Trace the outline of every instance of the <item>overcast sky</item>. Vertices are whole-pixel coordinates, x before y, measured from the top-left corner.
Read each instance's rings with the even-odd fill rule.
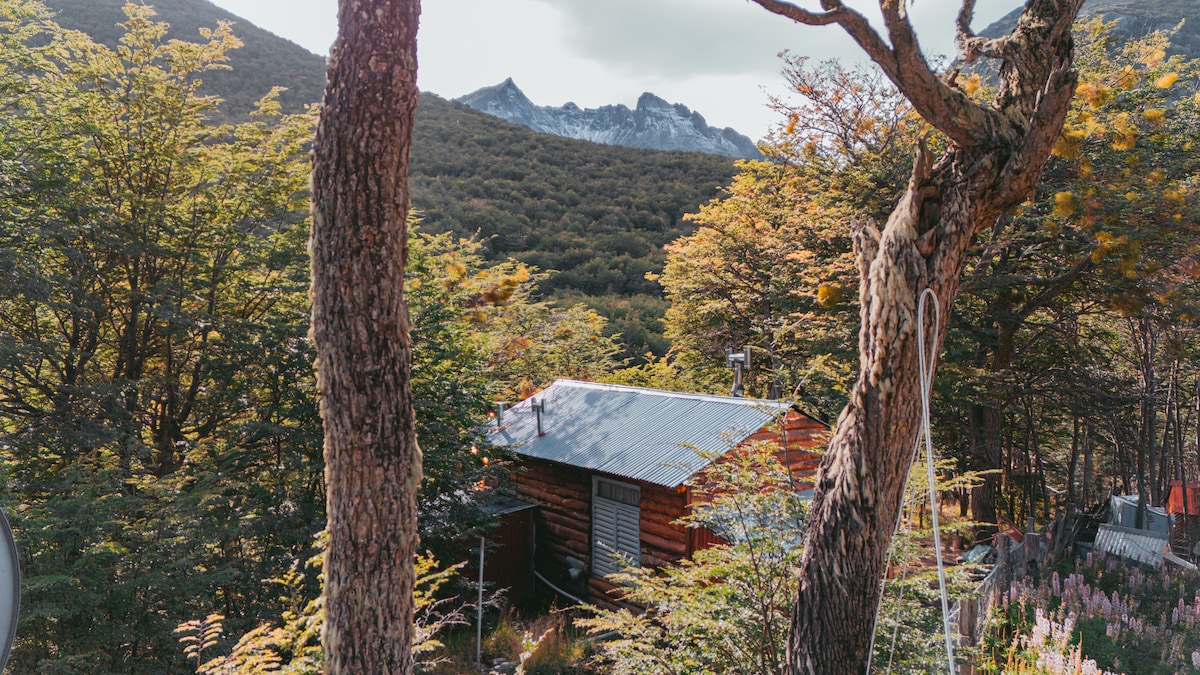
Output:
[[[700,112],[712,126],[731,126],[757,140],[779,119],[767,107],[769,95],[784,93],[778,53],[785,50],[818,58],[861,59],[861,52],[837,27],[803,27],[771,14],[746,0],[424,0],[419,37],[419,83],[422,89],[451,99],[511,77],[536,104],[558,106],[570,100],[585,108],[621,102],[631,107],[645,90]],[[320,54],[327,54],[336,33],[336,0],[213,0],[216,4],[260,26]],[[950,55],[953,48],[953,22],[959,0],[911,0],[910,10],[926,52]],[[1022,4],[1022,0],[985,0],[976,8],[976,30]],[[875,3],[850,0],[850,4],[869,9]]]

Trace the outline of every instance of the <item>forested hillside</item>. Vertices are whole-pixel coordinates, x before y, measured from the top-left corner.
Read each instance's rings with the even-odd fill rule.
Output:
[[[735,172],[733,159],[696,153],[662,152],[601,145],[538,133],[425,93],[419,109],[412,154],[412,200],[426,230],[479,238],[489,260],[510,256],[550,273],[541,286],[544,295],[566,304],[582,300],[609,318],[609,333],[620,333],[628,356],[638,359],[648,351],[660,355],[668,349],[660,319],[667,308],[660,286],[644,278],[647,272],[661,272],[665,258],[663,246],[694,228],[682,218],[713,197]],[[196,41],[201,27],[214,27],[219,20],[236,21],[233,33],[245,44],[229,53],[230,70],[204,72],[202,92],[222,96],[221,117],[243,117],[274,85],[288,88],[278,98],[285,111],[296,112],[322,98],[325,60],[203,0],[162,0],[152,3],[158,20],[171,24],[171,37]],[[83,31],[102,43],[113,45],[121,34],[123,0],[51,0],[47,6],[59,11],[58,22]]]
[[[233,22],[234,33],[244,44],[229,54],[230,69],[206,72],[203,77],[205,84],[200,92],[219,96],[226,101],[218,113],[222,116],[239,117],[250,114],[258,100],[277,86],[287,88],[280,95],[280,102],[288,112],[300,112],[308,104],[318,102],[323,94],[325,79],[325,59],[252,24],[205,0],[156,0],[145,3],[157,12],[157,20],[170,24],[169,37],[193,42],[199,39],[201,28],[214,28],[220,20]],[[58,13],[54,20],[64,27],[83,31],[101,44],[114,45],[124,31],[117,25],[126,19],[122,9],[126,0],[49,0],[43,4]]]
[[[287,69],[319,58],[239,63],[232,33],[220,28],[192,45],[165,42],[166,30],[136,5],[119,33],[133,58],[53,28],[29,0],[0,0],[0,431],[0,506],[12,521],[22,562],[22,614],[11,670],[21,673],[319,673],[324,467],[309,322],[308,183],[315,111],[269,98],[253,118],[243,114]],[[882,74],[792,58],[783,73],[795,96],[779,102],[782,123],[765,147],[773,161],[734,164],[721,158],[605,147],[532,133],[427,94],[420,105],[411,179],[421,222],[410,231],[405,292],[413,324],[412,386],[424,470],[418,528],[431,557],[420,562],[417,594],[427,640],[468,594],[434,568],[454,566],[486,530],[485,485],[504,485],[510,465],[479,441],[490,402],[527,398],[558,377],[696,391],[729,391],[723,349],[737,345],[754,353],[746,393],[790,399],[815,415],[837,420],[860,368],[860,261],[855,257],[909,185],[917,139],[946,148]],[[1075,26],[1079,86],[1040,182],[1028,200],[986,224],[968,247],[933,386],[934,497],[911,479],[895,532],[872,672],[935,672],[943,655],[927,522],[935,506],[966,546],[1078,519],[1077,542],[1090,545],[1110,494],[1139,494],[1142,507],[1169,501],[1175,483],[1200,479],[1200,62],[1180,56],[1165,34],[1135,40],[1090,21]],[[809,506],[796,481],[768,445],[713,469],[690,518],[733,543],[695,552],[690,563],[629,569],[622,587],[652,610],[593,614],[589,630],[623,639],[579,641],[565,611],[518,626],[514,614],[491,613],[485,647],[531,672],[657,674],[663,671],[782,675]],[[1200,670],[1200,575],[1158,575],[1096,555],[1075,559],[1065,544],[1028,579],[1001,582],[1013,603],[993,616],[992,635],[972,657],[983,672],[1030,672],[1087,656],[1112,673],[1188,673]],[[480,671],[467,655],[475,626],[420,654],[455,674]],[[173,0],[161,16],[181,26],[215,22],[207,2]],[[972,104],[990,105],[987,80],[965,72],[951,84]],[[256,85],[227,93],[229,112],[193,83],[237,82],[240,68]],[[1200,522],[1194,515],[1165,544],[1194,561]],[[951,573],[958,595],[975,597],[976,568],[963,564]],[[77,16],[116,23],[105,1],[70,4]],[[916,296],[904,288],[896,324],[912,335]],[[927,239],[892,240],[922,270]],[[671,356],[622,369],[622,356],[664,348]],[[876,475],[899,487],[899,472]]]
[[[645,275],[661,271],[666,257],[663,247],[694,228],[683,217],[714,196],[733,174],[733,160],[709,155],[642,150],[593,144],[537,133],[425,93],[421,100],[414,137],[412,180],[413,202],[426,229],[480,239],[490,259],[510,257],[551,273],[541,289],[552,298],[584,300],[609,317],[613,331],[621,333],[632,357],[651,351],[660,355],[667,349],[659,319],[666,307],[659,286]]]
[[[310,600],[319,594],[318,574],[310,568],[325,521],[322,444],[309,325],[308,184],[315,114],[285,115],[269,100],[249,122],[216,125],[216,102],[197,94],[194,82],[221,65],[234,40],[228,29],[216,29],[200,43],[170,43],[144,7],[130,6],[122,54],[46,22],[37,3],[0,0],[0,63],[25,63],[25,69],[1,69],[0,204],[0,460],[5,470],[0,502],[20,543],[23,612],[11,668],[20,673],[194,673],[174,631],[181,624],[238,634],[285,614],[306,624],[287,651],[297,660],[315,638]],[[484,260],[478,243],[413,229],[405,292],[413,321],[412,388],[423,457],[420,520],[422,546],[444,562],[460,555],[459,542],[480,524],[478,482],[491,470],[472,449],[487,403],[560,376],[595,379],[609,370],[618,347],[602,334],[604,319],[581,305],[560,309],[534,299],[537,276],[518,262]]]

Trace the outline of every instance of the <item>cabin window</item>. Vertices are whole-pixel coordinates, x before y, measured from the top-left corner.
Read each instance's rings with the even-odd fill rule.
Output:
[[[640,489],[636,486],[595,477],[593,481],[592,522],[593,547],[592,560],[593,573],[602,577],[618,572],[628,566],[640,566]]]

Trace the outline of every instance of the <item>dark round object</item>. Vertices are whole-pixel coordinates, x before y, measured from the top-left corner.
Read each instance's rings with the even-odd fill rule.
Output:
[[[0,673],[5,669],[14,641],[18,620],[20,601],[20,582],[21,578],[16,546],[12,531],[4,512],[0,509]]]

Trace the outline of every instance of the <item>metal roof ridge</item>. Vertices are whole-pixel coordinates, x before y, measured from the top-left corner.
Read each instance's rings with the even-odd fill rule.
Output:
[[[1144,529],[1133,528],[1107,523],[1101,523],[1100,526],[1101,527],[1119,534],[1145,536],[1149,538],[1160,539],[1167,541],[1171,538],[1169,535],[1150,530]]]
[[[561,378],[555,380],[550,386],[562,385],[599,390],[642,394],[660,396],[668,398],[678,398],[736,405],[744,407],[757,408],[762,407],[782,409],[791,409],[794,404],[786,401],[728,396],[696,393],[680,392],[627,385],[611,384]]]

